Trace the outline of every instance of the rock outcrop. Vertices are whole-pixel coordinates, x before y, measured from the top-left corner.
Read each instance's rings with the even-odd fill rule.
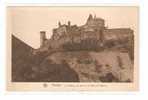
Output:
[[[35,55],[33,53],[34,49],[29,46],[14,36],[12,34],[12,81],[15,82],[78,82],[79,80],[77,73],[71,68],[70,69],[69,65],[65,62],[64,61],[59,64],[57,64],[49,60],[45,58],[48,56],[48,53],[46,52],[39,53]]]
[[[132,81],[133,79],[133,74],[132,76],[133,70],[133,66],[130,59],[128,54],[115,51],[109,51],[95,52],[82,51],[78,52],[61,52],[55,53],[49,56],[47,59],[49,59],[58,64],[60,64],[63,60],[69,64],[69,68],[70,67],[78,74],[80,82],[121,82]]]

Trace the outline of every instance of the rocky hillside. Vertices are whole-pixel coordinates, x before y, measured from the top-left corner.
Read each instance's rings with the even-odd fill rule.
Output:
[[[55,53],[47,57],[46,59],[51,60],[55,63],[58,64],[59,64],[63,61],[67,62],[70,68],[72,68],[78,75],[80,82],[129,82],[133,80],[133,75],[132,77],[133,69],[133,68],[128,54],[115,51],[111,51],[93,52],[84,51],[81,51],[77,52],[61,52]]]
[[[57,51],[51,52],[51,50],[41,51],[35,50],[14,36],[12,36],[12,81],[17,82],[129,82],[133,81],[133,66],[130,58],[128,52],[122,52],[118,50],[114,49],[105,49],[98,51],[87,50],[67,51],[66,50],[62,51]],[[34,52],[34,51],[38,51],[39,52]]]
[[[66,62],[63,61],[62,63],[58,64],[55,63],[50,60],[48,60],[45,58],[49,55],[48,54],[47,52],[37,53],[39,54],[33,54],[34,49],[30,47],[22,41],[20,40],[16,37],[12,35],[12,81],[15,82],[78,82],[79,80],[77,73],[71,68],[69,66]]]

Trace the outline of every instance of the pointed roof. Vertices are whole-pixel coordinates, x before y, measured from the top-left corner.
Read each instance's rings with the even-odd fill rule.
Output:
[[[93,18],[92,14],[89,14],[88,20],[92,20]]]

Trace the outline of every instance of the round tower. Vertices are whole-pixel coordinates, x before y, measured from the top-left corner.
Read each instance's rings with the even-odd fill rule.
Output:
[[[61,26],[61,22],[59,20],[58,25],[60,28]]]
[[[69,20],[68,22],[68,27],[72,26],[71,25],[71,22]]]
[[[40,31],[40,46],[41,48],[44,44],[46,39],[46,31]]]

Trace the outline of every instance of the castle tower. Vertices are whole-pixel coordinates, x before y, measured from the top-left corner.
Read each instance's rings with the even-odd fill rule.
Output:
[[[89,14],[89,16],[87,20],[88,21],[92,20],[93,18],[92,14]]]
[[[42,47],[43,46],[46,39],[46,32],[44,31],[40,31],[40,47]]]
[[[70,27],[71,26],[71,22],[69,20],[68,22],[68,26]]]
[[[58,25],[60,28],[61,26],[61,22],[59,20]]]
[[[93,19],[93,18],[92,14],[89,14],[89,16],[87,20],[86,24],[88,24],[92,23]]]
[[[94,16],[94,19],[96,19],[96,13]]]

